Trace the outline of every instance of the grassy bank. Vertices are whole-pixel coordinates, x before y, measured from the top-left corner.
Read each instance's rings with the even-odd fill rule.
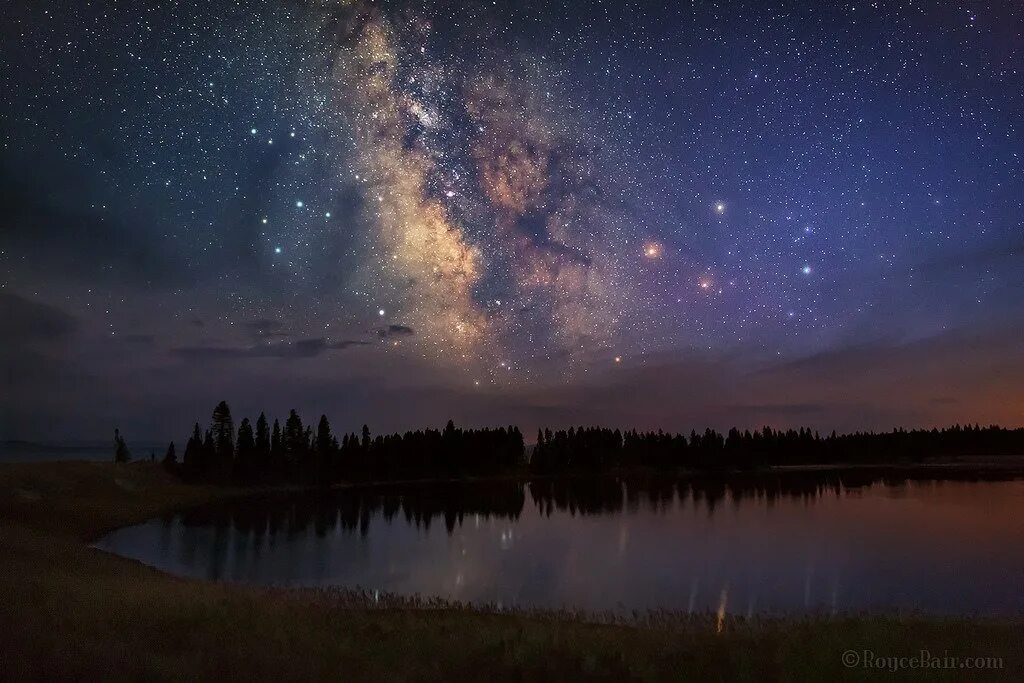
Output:
[[[706,680],[878,680],[883,677],[905,680],[1022,680],[1024,622],[882,617],[745,622],[727,620],[720,634],[707,619],[669,619],[655,626],[606,625],[553,617],[484,613],[460,609],[368,609],[315,592],[270,590],[180,579],[88,547],[88,542],[106,530],[231,492],[181,484],[151,464],[48,463],[0,465],[0,678],[6,680],[68,678],[102,679],[345,680],[577,680],[581,679]],[[1004,669],[982,672],[957,669],[888,671],[843,667],[842,652],[872,650],[879,656],[914,656],[923,648],[935,655],[1002,657]]]

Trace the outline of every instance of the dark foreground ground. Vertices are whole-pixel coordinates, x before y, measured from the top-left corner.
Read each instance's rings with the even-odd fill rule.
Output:
[[[657,680],[1024,680],[1024,619],[1002,620],[858,617],[798,619],[748,622],[726,619],[720,628],[715,618],[661,615],[636,624],[600,624],[565,615],[488,613],[450,606],[368,605],[342,592],[272,590],[179,579],[87,546],[104,531],[231,492],[181,484],[153,464],[45,463],[0,465],[0,679],[271,680]],[[921,649],[935,656],[996,658],[987,670],[913,668]],[[864,658],[865,649],[874,653],[881,668],[846,667],[843,659]]]

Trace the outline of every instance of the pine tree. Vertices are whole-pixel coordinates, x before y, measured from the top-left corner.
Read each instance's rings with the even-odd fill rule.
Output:
[[[211,420],[211,429],[213,436],[215,469],[217,478],[226,479],[230,477],[234,456],[234,427],[229,407],[225,401],[221,401],[214,409]]]
[[[195,423],[192,435],[187,442],[185,451],[183,455],[183,472],[186,477],[191,478],[198,478],[204,469],[202,432],[198,423]]]
[[[295,458],[297,469],[306,476],[311,478],[315,476],[316,472],[316,458],[315,439],[312,426],[308,424],[304,429],[299,449]]]
[[[130,461],[131,456],[125,440],[120,434],[119,429],[115,428],[115,455],[114,459],[116,463],[126,463]]]
[[[262,411],[256,423],[256,429],[254,445],[255,449],[255,458],[257,469],[261,471],[265,470],[269,462],[271,445],[267,419]]]
[[[322,415],[319,421],[316,436],[316,451],[322,456],[326,456],[331,449],[332,437],[329,422],[326,415]]]
[[[163,460],[163,465],[167,468],[172,470],[177,467],[177,459],[174,441],[171,441],[169,445]]]
[[[279,421],[275,419],[271,436],[270,455],[270,469],[280,473],[283,469],[283,464],[284,460],[282,432]]]
[[[285,424],[283,436],[283,448],[288,467],[296,467],[304,457],[305,450],[305,435],[301,419],[297,413],[293,408],[290,412]]]
[[[202,466],[202,477],[216,476],[218,468],[217,465],[217,452],[212,430],[206,430],[202,444],[202,456],[201,460]]]
[[[247,480],[253,478],[257,468],[256,462],[257,454],[252,427],[247,417],[243,419],[239,426],[237,437],[237,449],[235,461],[235,473],[240,479]]]
[[[326,415],[322,415],[319,421],[315,438],[315,467],[317,476],[322,478],[324,484],[329,478],[329,471],[333,462],[336,440],[332,438],[330,426]]]

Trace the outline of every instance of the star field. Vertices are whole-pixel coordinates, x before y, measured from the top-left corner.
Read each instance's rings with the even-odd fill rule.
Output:
[[[90,376],[122,372],[154,382],[181,373],[181,363],[217,366],[201,372],[203,391],[244,385],[256,364],[306,363],[301,375],[350,387],[376,382],[398,395],[417,386],[532,404],[536,386],[609,387],[647,366],[715,356],[733,368],[762,368],[866,345],[916,343],[961,331],[1005,327],[1020,319],[1022,224],[1022,20],[1010,3],[815,2],[267,2],[14,2],[4,26],[1,169],[6,207],[0,261],[3,291],[75,318],[76,340],[55,354]]]

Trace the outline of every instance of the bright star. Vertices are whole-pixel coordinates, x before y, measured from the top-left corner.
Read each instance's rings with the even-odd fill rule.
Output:
[[[720,202],[717,202],[719,203],[716,203],[714,208],[716,212],[716,213],[721,214],[725,213],[724,212],[726,207],[725,207],[724,203]]]
[[[811,274],[812,270],[812,269],[810,265],[805,265],[802,269],[803,274],[807,275]]]
[[[274,250],[275,254],[280,254],[282,253],[282,249],[279,245],[278,247],[275,247]]]
[[[296,201],[296,207],[301,208],[304,206],[304,202],[300,200],[298,201]]]
[[[644,245],[643,254],[647,259],[656,259],[660,257],[662,252],[662,249],[660,245],[654,242],[649,242]]]
[[[378,310],[378,314],[381,318],[382,317],[384,316],[386,312],[385,309],[382,308]]]

